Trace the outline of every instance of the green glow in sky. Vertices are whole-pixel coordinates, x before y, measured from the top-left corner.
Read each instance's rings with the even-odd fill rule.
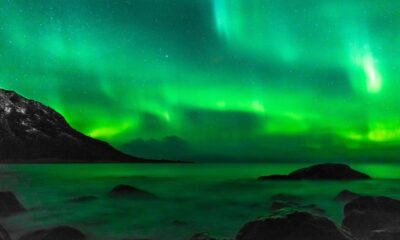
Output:
[[[400,155],[400,100],[397,95],[400,90],[400,75],[399,50],[400,2],[348,0],[345,5],[341,1],[327,0],[293,0],[283,1],[261,0],[114,0],[0,0],[0,87],[13,89],[27,97],[41,101],[61,112],[72,126],[90,136],[105,140],[126,152],[145,157],[206,160],[264,160],[268,161],[299,160],[375,161],[396,160]]]

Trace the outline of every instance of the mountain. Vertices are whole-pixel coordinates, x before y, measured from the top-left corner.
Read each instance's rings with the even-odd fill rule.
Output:
[[[0,162],[6,163],[23,162],[149,162],[146,160],[133,157],[120,152],[115,149],[107,143],[91,138],[73,129],[67,122],[64,117],[52,109],[38,102],[23,97],[12,91],[0,89]]]

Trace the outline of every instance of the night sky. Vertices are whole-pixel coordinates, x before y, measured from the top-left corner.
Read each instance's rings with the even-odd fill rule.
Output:
[[[129,153],[144,157],[206,161],[392,161],[400,158],[400,5],[400,1],[370,0],[350,0],[344,1],[322,0],[56,0],[0,0],[0,87],[14,90],[25,96],[42,102],[62,113],[73,127],[92,137],[104,140]]]

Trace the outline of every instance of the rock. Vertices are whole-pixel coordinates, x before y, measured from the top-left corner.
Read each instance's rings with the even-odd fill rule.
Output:
[[[81,196],[83,197],[79,197],[73,198],[67,201],[68,202],[72,203],[76,203],[89,202],[94,201],[98,199],[96,196]]]
[[[368,175],[357,171],[344,164],[334,164],[329,163],[325,164],[321,164],[297,170],[287,175],[275,175],[265,176],[259,177],[259,180],[350,180],[371,179]]]
[[[360,197],[361,195],[358,194],[350,191],[348,190],[344,190],[337,194],[334,200],[340,202],[346,202],[346,203],[351,201],[355,199],[356,198]]]
[[[11,239],[8,233],[1,224],[0,227],[0,240],[11,240]]]
[[[116,197],[129,197],[148,198],[153,198],[157,197],[153,194],[148,192],[129,185],[119,185],[115,187],[114,187],[110,193],[111,196]]]
[[[0,192],[0,217],[7,217],[23,212],[27,211],[26,210],[19,201],[13,193],[9,191],[3,191],[5,192]]]
[[[339,228],[330,220],[324,217],[316,216],[303,212],[296,212],[287,215],[281,218],[266,218],[250,222],[244,225],[236,236],[236,240],[355,240],[349,234]]]
[[[370,236],[370,240],[399,240],[400,238],[400,229],[388,229],[384,230],[373,230]]]
[[[19,238],[19,240],[84,240],[86,239],[85,235],[78,230],[68,226],[61,226],[51,229],[47,229],[35,231],[30,233],[26,234]]]
[[[196,233],[198,234],[194,234],[190,239],[191,240],[217,240],[216,238],[212,237],[206,233]]]
[[[362,239],[367,238],[371,235],[373,231],[380,230],[394,229],[400,226],[400,201],[386,197],[381,197],[361,196],[346,204],[344,208],[344,218],[342,222],[342,226],[348,229],[352,232],[354,236]]]

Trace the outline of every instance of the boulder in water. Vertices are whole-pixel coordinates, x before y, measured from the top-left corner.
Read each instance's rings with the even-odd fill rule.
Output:
[[[381,197],[361,196],[346,204],[344,208],[344,218],[342,222],[343,227],[344,227],[351,231],[354,236],[363,239],[369,239],[370,236],[380,234],[380,231],[387,231],[391,229],[397,229],[400,225],[400,201],[386,197]]]
[[[354,238],[349,234],[339,228],[330,220],[324,217],[316,216],[309,213],[301,212],[295,212],[279,218],[266,218],[250,222],[243,226],[237,235],[236,240],[292,240],[354,240]]]

